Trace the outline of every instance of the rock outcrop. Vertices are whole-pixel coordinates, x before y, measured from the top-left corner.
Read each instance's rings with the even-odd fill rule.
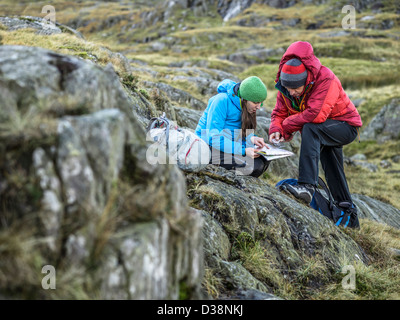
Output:
[[[268,62],[269,58],[278,56],[281,57],[285,51],[283,48],[275,49],[268,49],[261,45],[254,45],[249,48],[243,49],[231,54],[219,57],[222,59],[225,59],[239,65],[243,64],[247,65],[251,65],[264,63]]]
[[[388,204],[383,202],[364,195],[356,194],[352,195],[353,199],[358,208],[360,218],[367,219],[375,221],[389,225],[396,228],[400,229],[400,218],[399,220],[400,211],[392,206]]]
[[[316,211],[290,198],[269,185],[265,180],[242,176],[237,176],[232,172],[211,165],[199,174],[187,174],[188,190],[191,205],[202,210],[205,222],[204,236],[209,240],[204,242],[205,261],[206,267],[211,269],[223,279],[225,290],[230,296],[236,295],[242,290],[252,290],[262,293],[272,293],[272,289],[278,289],[277,277],[285,280],[279,284],[289,283],[297,277],[297,272],[305,268],[310,258],[319,257],[326,266],[326,270],[340,270],[343,256],[346,261],[368,262],[368,259],[358,245],[332,223]],[[257,270],[257,266],[251,264],[251,256],[245,256],[247,250],[255,249],[254,254],[261,254],[264,271]],[[318,281],[316,278],[308,281]]]
[[[382,108],[363,131],[361,135],[362,138],[372,140],[376,140],[380,143],[390,140],[395,140],[399,139],[400,135],[400,128],[399,124],[400,120],[400,99],[393,99],[391,102],[384,106]]]
[[[207,275],[214,278],[220,299],[279,299],[288,294],[285,290],[308,292],[317,290],[336,278],[344,264],[358,263],[366,265],[370,262],[368,254],[350,236],[316,211],[274,188],[268,180],[237,175],[218,166],[208,165],[203,171],[196,173],[181,172],[175,165],[150,165],[145,158],[149,144],[145,139],[145,129],[150,118],[164,112],[180,126],[194,130],[206,104],[187,92],[162,83],[148,82],[147,87],[157,87],[158,96],[150,97],[118,77],[111,64],[102,67],[93,62],[35,47],[13,46],[0,46],[0,184],[0,297],[21,299],[185,299],[210,298],[207,292]],[[355,193],[354,198],[362,218],[374,220],[400,229],[400,210],[371,198]],[[182,74],[172,80],[192,82],[204,96],[215,93],[217,82],[230,75],[197,68],[182,68]],[[272,162],[268,170],[277,176],[296,177],[298,160],[297,156]],[[57,270],[57,291],[39,290],[43,278],[42,268],[46,264]],[[256,134],[267,139],[270,121],[268,112],[258,112]],[[298,155],[301,142],[297,134],[287,146]],[[138,71],[127,66],[128,79],[132,80]]]
[[[29,28],[37,30],[36,33],[44,35],[59,34],[63,32],[67,32],[73,34],[78,37],[83,39],[84,38],[82,34],[74,29],[62,24],[48,20],[30,16],[16,16],[14,17],[0,17],[0,22],[6,29],[10,31]]]
[[[0,173],[2,184],[0,192],[1,206],[0,212],[2,243],[5,251],[1,251],[2,270],[11,270],[0,275],[1,295],[10,298],[55,298],[44,290],[33,290],[41,284],[40,271],[43,265],[55,266],[60,289],[56,294],[63,298],[76,298],[73,293],[90,286],[94,291],[86,293],[90,299],[96,291],[100,299],[178,299],[183,290],[187,297],[199,297],[202,274],[202,215],[188,206],[184,176],[175,166],[152,166],[146,160],[145,131],[132,106],[143,103],[128,96],[110,64],[104,69],[92,63],[39,48],[18,46],[0,46],[1,137]],[[72,274],[79,289],[70,291],[66,288],[68,276]],[[29,235],[18,243],[12,242],[15,229],[19,229],[18,235]],[[29,253],[19,256],[12,251],[29,245]],[[21,268],[27,268],[29,272],[21,272]]]

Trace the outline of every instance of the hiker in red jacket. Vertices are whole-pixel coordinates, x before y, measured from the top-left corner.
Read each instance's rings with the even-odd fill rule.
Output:
[[[302,138],[300,154],[298,185],[288,187],[289,191],[294,195],[310,203],[314,187],[318,185],[318,164],[320,159],[328,185],[337,204],[345,210],[351,210],[350,227],[358,228],[359,224],[356,207],[353,203],[344,172],[342,146],[350,143],[357,137],[358,129],[362,124],[359,113],[343,89],[339,80],[330,69],[322,65],[318,58],[314,54],[311,43],[298,41],[290,45],[281,60],[275,86],[278,91],[276,104],[271,116],[271,123],[269,131],[269,142],[282,142],[291,140],[295,132],[300,131]]]

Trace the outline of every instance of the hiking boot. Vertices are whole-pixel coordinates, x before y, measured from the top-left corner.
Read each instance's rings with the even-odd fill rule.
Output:
[[[308,184],[302,184],[292,185],[288,184],[285,189],[290,192],[295,197],[304,201],[308,204],[311,203],[313,194],[312,195],[313,186]]]

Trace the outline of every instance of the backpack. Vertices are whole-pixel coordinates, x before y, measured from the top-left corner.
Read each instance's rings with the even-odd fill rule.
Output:
[[[193,132],[188,129],[181,128],[172,121],[165,117],[165,112],[161,117],[151,118],[147,128],[147,140],[153,141],[157,152],[158,161],[152,162],[149,156],[153,149],[147,154],[146,154],[148,161],[154,164],[157,163],[166,164],[168,159],[168,163],[176,163],[180,169],[192,172],[197,172],[208,166],[211,156],[211,152],[208,144],[199,137]]]
[[[336,204],[330,191],[325,182],[322,178],[318,177],[318,185],[326,192],[326,196],[322,194],[319,188],[314,188],[314,193],[310,202],[309,206],[316,210],[321,214],[334,222],[336,226],[341,226],[345,228],[349,226],[351,215],[350,210],[345,210],[350,208],[352,204],[348,202],[340,202],[340,206]],[[279,190],[285,190],[285,184],[297,185],[298,182],[297,179],[285,179],[278,182],[275,187]]]

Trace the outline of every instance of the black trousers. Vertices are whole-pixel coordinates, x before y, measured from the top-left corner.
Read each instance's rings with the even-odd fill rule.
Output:
[[[308,123],[303,126],[299,166],[299,182],[311,184],[317,186],[318,182],[319,169],[318,165],[320,160],[325,174],[325,178],[329,188],[334,198],[337,202],[346,201],[352,202],[351,195],[348,186],[344,171],[343,160],[343,146],[352,142],[357,136],[357,128],[350,125],[346,122],[328,119],[323,123],[318,124]]]
[[[218,165],[228,170],[234,170],[241,173],[243,175],[247,175],[255,177],[261,176],[267,169],[269,165],[270,161],[268,161],[262,156],[253,159],[247,156],[243,156],[232,154],[225,153],[219,150],[210,147],[212,155],[210,160],[210,164]]]

